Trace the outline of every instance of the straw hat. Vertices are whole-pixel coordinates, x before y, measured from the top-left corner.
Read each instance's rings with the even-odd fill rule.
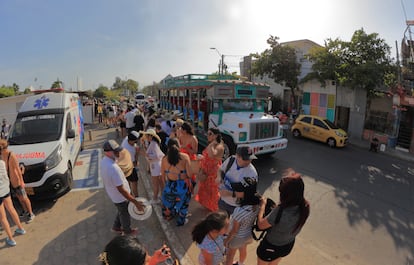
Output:
[[[178,110],[173,110],[175,111],[172,111],[173,116],[179,118],[177,117],[182,117],[183,115],[183,113]]]
[[[148,129],[148,130],[144,132],[145,131],[141,131],[138,133],[146,135],[151,135],[151,136],[156,138],[160,144],[161,142],[161,141],[160,137],[159,137],[154,129]]]
[[[177,124],[177,126],[182,126],[184,122],[185,121],[179,118],[175,121],[175,124]]]

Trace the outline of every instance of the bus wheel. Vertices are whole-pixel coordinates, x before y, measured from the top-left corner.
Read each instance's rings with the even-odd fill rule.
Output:
[[[234,155],[236,151],[236,146],[233,141],[231,137],[226,135],[223,135],[224,148],[223,161],[225,160],[232,155]]]

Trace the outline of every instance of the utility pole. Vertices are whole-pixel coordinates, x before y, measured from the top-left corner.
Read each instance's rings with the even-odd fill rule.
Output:
[[[224,70],[225,66],[224,61],[224,54],[221,54],[218,50],[217,48],[212,47],[209,49],[213,50],[217,50],[216,51],[220,57],[221,58],[219,66],[219,75],[224,75]]]
[[[225,73],[225,69],[223,68],[225,68],[224,59],[224,54],[222,54],[221,57],[221,67],[222,75],[226,74]]]

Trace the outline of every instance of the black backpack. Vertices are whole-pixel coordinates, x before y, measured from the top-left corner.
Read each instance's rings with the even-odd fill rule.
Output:
[[[253,239],[257,241],[263,239],[266,234],[271,227],[267,229],[263,230],[261,230],[258,226],[257,221],[258,223],[258,219],[256,216],[256,219],[252,228],[252,231],[251,231]],[[276,205],[276,204],[272,199],[268,198],[267,199],[265,209],[265,211],[263,217],[266,217],[272,210]],[[256,234],[256,233],[260,233],[258,237]],[[280,220],[280,217],[279,218]]]
[[[220,173],[221,171],[221,179],[224,180],[225,176],[225,175],[229,170],[232,166],[236,158],[233,154],[230,158],[225,170],[226,171],[222,171],[221,169]]]

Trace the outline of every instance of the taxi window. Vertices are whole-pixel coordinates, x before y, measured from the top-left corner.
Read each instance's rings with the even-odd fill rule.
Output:
[[[304,117],[299,121],[306,123],[311,124],[311,117]]]
[[[320,120],[315,118],[314,121],[314,123],[313,124],[318,127],[320,127],[324,129],[328,130],[328,127]]]

